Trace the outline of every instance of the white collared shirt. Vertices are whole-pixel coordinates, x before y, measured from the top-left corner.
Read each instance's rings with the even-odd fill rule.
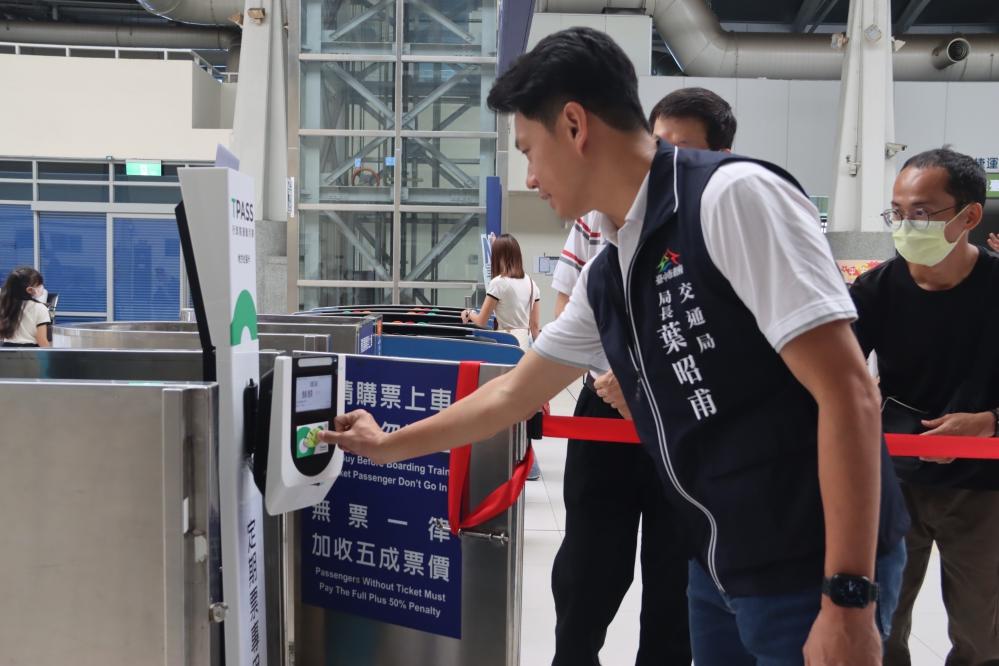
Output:
[[[710,179],[702,195],[700,210],[703,236],[711,260],[756,319],[757,324],[777,353],[797,336],[831,321],[856,319],[856,311],[821,229],[816,207],[798,188],[765,167],[749,162],[736,162],[720,166]],[[583,268],[562,316],[544,328],[532,350],[554,362],[601,372],[608,370],[594,315],[586,293],[590,263]],[[648,199],[648,179],[647,175],[620,230],[603,213],[594,217],[607,241],[617,246],[626,290],[628,268],[638,248]]]

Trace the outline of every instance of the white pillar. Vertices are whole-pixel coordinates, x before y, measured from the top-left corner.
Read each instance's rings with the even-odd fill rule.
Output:
[[[889,0],[851,0],[841,86],[836,178],[830,209],[829,232],[875,232],[885,230],[879,215],[888,205],[896,170],[894,157],[885,157],[894,139],[894,120],[891,25]]]

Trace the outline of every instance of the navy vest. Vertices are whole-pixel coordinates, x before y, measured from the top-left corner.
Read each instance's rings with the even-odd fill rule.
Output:
[[[640,436],[656,462],[695,556],[722,589],[734,596],[781,593],[818,586],[823,576],[824,526],[817,470],[817,404],[792,374],[759,329],[755,319],[708,256],[700,218],[701,195],[715,169],[725,162],[755,160],[719,153],[679,150],[662,142],[653,162],[649,178],[647,211],[637,253],[627,270],[628,284],[623,284],[617,246],[609,245],[593,260],[588,279],[588,295],[608,359],[625,393]],[[907,529],[908,521],[886,448],[882,445],[882,505],[878,553],[896,545]],[[758,162],[800,188],[792,176],[774,165]]]

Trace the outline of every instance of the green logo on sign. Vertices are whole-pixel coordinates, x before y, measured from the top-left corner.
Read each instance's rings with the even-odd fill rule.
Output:
[[[240,345],[242,338],[243,330],[248,328],[251,340],[258,340],[258,332],[257,313],[253,299],[248,290],[242,290],[238,296],[230,326],[230,341],[233,346]]]

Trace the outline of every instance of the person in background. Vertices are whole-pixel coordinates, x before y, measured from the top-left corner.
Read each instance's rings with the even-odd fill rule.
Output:
[[[532,341],[540,334],[540,293],[535,281],[524,273],[522,251],[515,237],[509,234],[502,234],[493,241],[491,248],[491,280],[487,288],[485,300],[480,311],[463,310],[461,316],[463,322],[475,324],[485,328],[494,312],[498,330],[509,332],[516,337],[521,348],[526,352]],[[537,480],[540,476],[540,469],[536,458],[528,475],[528,480]]]
[[[47,306],[48,296],[42,275],[31,267],[21,267],[12,271],[7,278],[0,294],[0,344],[4,347],[50,347],[47,334],[51,319]]]
[[[677,519],[670,509],[652,459],[644,448],[597,441],[570,440],[567,451],[563,491],[566,513],[565,534],[553,565],[552,586],[556,612],[556,640],[553,666],[597,666],[608,627],[633,580],[635,555],[641,518],[642,601],[637,666],[654,666],[691,663],[687,605],[687,552],[676,535]],[[691,87],[672,92],[654,106],[648,122],[655,135],[678,147],[731,152],[737,123],[728,102],[709,90]],[[555,319],[564,310],[585,264],[603,249],[605,242],[599,230],[599,213],[591,212],[573,224],[553,276],[552,286],[556,290]],[[620,419],[622,415],[599,395],[620,395],[620,387],[611,371],[601,375],[587,373],[573,416]]]
[[[492,243],[491,280],[486,291],[486,298],[480,311],[464,310],[461,315],[463,322],[485,327],[494,313],[497,329],[511,333],[516,337],[521,348],[526,351],[540,332],[540,292],[536,283],[525,274],[520,246],[516,239],[510,234],[501,234]]]
[[[999,258],[969,242],[968,235],[982,220],[986,191],[985,171],[972,158],[945,148],[923,152],[909,159],[895,180],[891,208],[883,213],[899,255],[859,277],[850,290],[860,316],[854,326],[864,354],[876,352],[886,431],[913,434],[983,437],[999,436],[999,318],[995,301],[999,292]],[[913,524],[906,537],[908,558],[885,658],[886,666],[910,666],[909,643],[912,613],[935,543],[940,553],[943,596],[952,648],[946,662],[949,666],[980,666],[999,663],[999,461],[896,458],[896,469]]]

